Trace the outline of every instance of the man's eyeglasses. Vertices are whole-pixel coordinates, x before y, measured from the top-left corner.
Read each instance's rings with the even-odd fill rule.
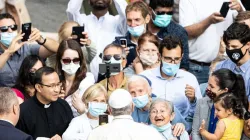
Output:
[[[17,25],[11,25],[9,26],[4,26],[0,27],[1,32],[7,32],[10,27],[12,31],[16,31],[17,29]]]
[[[80,63],[80,59],[78,58],[71,59],[69,58],[64,58],[66,59],[62,59],[62,62],[67,65],[71,63],[73,61],[74,64],[79,64]]]
[[[61,82],[57,84],[46,85],[46,84],[39,83],[39,84],[47,87],[52,88],[54,89],[58,87],[61,88],[62,84]]]
[[[181,57],[176,57],[173,59],[170,57],[162,57],[164,62],[170,63],[174,62],[174,64],[176,64],[180,63],[181,59]]]
[[[115,54],[113,55],[104,55],[103,57],[103,61],[110,61],[112,57],[117,61],[121,60],[121,58],[122,58],[120,54]]]

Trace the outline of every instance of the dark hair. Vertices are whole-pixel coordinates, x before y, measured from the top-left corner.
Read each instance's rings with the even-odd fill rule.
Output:
[[[64,73],[62,69],[62,67],[61,60],[64,53],[67,49],[70,49],[75,51],[78,53],[80,61],[80,67],[77,71],[75,75],[75,78],[71,87],[68,92],[68,93],[65,98],[71,95],[78,89],[81,82],[86,76],[87,69],[86,62],[85,58],[81,49],[81,48],[80,44],[76,41],[72,39],[68,39],[70,40],[64,40],[60,43],[56,57],[56,64],[55,69],[56,67],[56,72],[60,75],[61,81],[62,79],[64,90],[65,88],[65,78]]]
[[[181,54],[183,54],[183,46],[181,41],[178,37],[174,36],[170,36],[172,35],[168,36],[167,36],[161,41],[159,51],[162,56],[163,50],[163,48],[167,48],[165,49],[170,50],[177,48],[179,46],[181,49]]]
[[[143,18],[147,18],[145,17],[150,14],[149,11],[149,9],[146,3],[142,1],[138,1],[130,3],[127,5],[125,12],[126,10],[126,16],[128,12],[135,11],[140,11],[142,15]]]
[[[149,5],[154,11],[157,7],[173,7],[174,5],[174,0],[150,0]]]
[[[231,40],[238,40],[242,43],[240,44],[245,44],[250,41],[250,30],[248,26],[249,25],[246,25],[242,23],[238,23],[234,22],[236,23],[231,24],[224,33],[223,36],[223,40],[227,46],[229,45],[228,41]]]
[[[241,100],[245,108],[248,110],[248,99],[246,95],[246,91],[243,77],[239,74],[236,74],[231,71],[231,70],[224,68],[217,70],[212,73],[213,74],[211,75],[216,77],[216,83],[220,88],[221,89],[225,89],[227,88],[229,93],[230,92],[232,93],[240,100]]]
[[[144,44],[146,42],[150,42],[154,44],[156,47],[157,45],[158,51],[159,49],[159,38],[155,35],[150,32],[146,31],[148,32],[142,34],[139,38],[138,41],[138,45],[137,49],[140,49],[142,44]]]
[[[243,105],[240,99],[237,98],[234,94],[235,93],[230,93],[226,92],[226,93],[221,94],[217,97],[215,98],[214,103],[216,103],[220,102],[222,107],[228,110],[228,109],[232,109],[234,114],[238,116],[241,119],[243,119],[244,112]]]
[[[25,99],[29,99],[30,97],[30,96],[27,92],[25,87],[28,86],[32,86],[33,85],[33,81],[32,81],[34,77],[32,77],[34,73],[32,72],[31,71],[32,67],[39,61],[41,62],[43,66],[45,66],[44,62],[39,56],[35,55],[30,55],[26,57],[23,61],[20,67],[18,76],[15,87],[21,91],[24,95]]]
[[[42,83],[42,76],[44,75],[48,75],[52,73],[56,72],[53,68],[45,66],[43,67],[42,67],[35,72],[34,81],[34,85],[37,84]]]
[[[11,19],[16,23],[14,18],[11,14],[7,13],[2,13],[4,14],[0,14],[0,20],[5,19]]]
[[[236,17],[235,21],[237,22],[241,22],[239,21],[250,19],[250,11],[242,11],[241,13],[240,11]]]

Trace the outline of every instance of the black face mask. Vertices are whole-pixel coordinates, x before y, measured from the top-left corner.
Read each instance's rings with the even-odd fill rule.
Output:
[[[216,96],[216,94],[211,91],[212,90],[206,89],[206,95],[212,100],[214,100]]]
[[[245,55],[248,51],[247,49],[244,55],[241,50],[245,45],[242,46],[242,47],[238,49],[234,49],[230,50],[226,48],[226,52],[228,56],[231,60],[232,61],[237,64]]]

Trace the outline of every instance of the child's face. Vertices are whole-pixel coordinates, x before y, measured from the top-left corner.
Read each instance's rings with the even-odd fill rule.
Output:
[[[174,117],[174,113],[171,113],[169,108],[167,107],[166,106],[164,103],[157,103],[157,105],[156,103],[150,113],[150,119],[152,123],[153,124],[159,127],[160,127],[167,124],[171,121],[172,121]]]
[[[221,102],[218,102],[214,104],[215,110],[215,114],[218,118],[219,119],[227,118],[231,113],[232,115],[232,111],[224,108],[222,107]]]

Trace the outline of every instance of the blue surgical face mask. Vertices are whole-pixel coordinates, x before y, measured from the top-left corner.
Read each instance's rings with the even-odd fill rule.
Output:
[[[171,124],[169,123],[160,127],[156,126],[157,125],[151,124],[151,126],[152,126],[159,132],[163,132],[170,127],[171,127]]]
[[[162,61],[162,65],[161,69],[163,73],[164,73],[168,76],[174,76],[178,71],[180,67],[180,62],[179,64],[175,64],[169,63]]]
[[[142,108],[146,106],[149,101],[148,95],[146,94],[141,96],[135,97],[134,96],[133,101],[136,107],[138,108]]]
[[[127,26],[129,32],[132,36],[137,37],[141,36],[143,33],[145,29],[145,25],[143,23],[142,25],[134,27]]]
[[[159,27],[167,27],[171,21],[172,19],[172,15],[168,15],[164,14],[166,15],[156,15],[155,20],[153,20],[154,25],[158,26]]]
[[[107,109],[107,104],[103,103],[93,102],[89,102],[88,106],[88,110],[91,115],[95,117],[98,117],[100,115],[104,114],[104,113]]]
[[[0,34],[1,34],[1,38],[0,42],[6,47],[8,48],[12,41],[17,35],[17,32],[10,32],[12,33],[7,32],[3,32],[1,33]]]

